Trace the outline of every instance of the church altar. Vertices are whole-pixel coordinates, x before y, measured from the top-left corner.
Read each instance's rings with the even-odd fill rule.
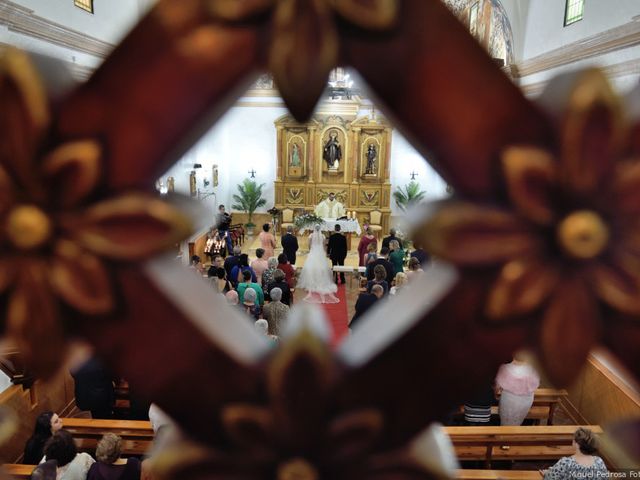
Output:
[[[362,232],[360,224],[357,219],[338,220],[330,218],[325,218],[322,224],[319,224],[322,232],[330,232],[334,231],[336,225],[340,225],[341,232],[346,234],[353,233],[357,234],[359,236]],[[312,230],[313,227],[309,226],[305,226],[298,231],[302,234],[308,231]]]

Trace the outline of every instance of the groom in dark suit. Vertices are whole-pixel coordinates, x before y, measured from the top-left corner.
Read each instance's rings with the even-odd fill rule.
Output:
[[[342,266],[347,255],[347,240],[345,236],[340,233],[340,225],[336,224],[335,227],[335,231],[329,238],[327,249],[327,254],[331,260],[333,266],[339,265]],[[345,282],[345,277],[344,272],[340,272],[340,279],[343,285]],[[338,283],[338,276],[336,271],[334,277],[335,282]]]
[[[288,225],[286,234],[282,236],[281,241],[283,251],[286,255],[288,260],[291,265],[294,265],[296,261],[296,253],[299,248],[297,238],[293,233],[293,227]]]

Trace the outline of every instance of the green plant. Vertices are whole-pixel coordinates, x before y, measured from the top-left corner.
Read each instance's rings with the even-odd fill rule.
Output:
[[[246,227],[255,226],[252,222],[253,213],[259,208],[265,205],[267,201],[262,196],[262,190],[265,185],[264,183],[259,185],[254,181],[247,179],[245,179],[242,184],[237,185],[238,191],[239,193],[232,196],[235,203],[232,206],[233,209],[239,210],[248,213],[248,221]]]
[[[397,206],[400,210],[405,211],[410,207],[421,202],[424,198],[426,191],[420,190],[420,186],[416,181],[412,181],[403,187],[399,187],[392,193]]]

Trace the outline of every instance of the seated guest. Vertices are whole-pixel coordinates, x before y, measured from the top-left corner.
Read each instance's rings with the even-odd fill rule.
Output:
[[[237,289],[240,303],[244,303],[244,295],[248,288],[252,289],[256,292],[258,300],[259,305],[264,305],[264,294],[261,286],[253,281],[252,281],[251,277],[251,273],[249,271],[245,271],[242,273],[243,277],[243,282],[239,283]]]
[[[269,333],[272,335],[280,336],[285,324],[287,318],[289,314],[289,306],[285,304],[281,301],[283,293],[280,287],[273,287],[270,292],[271,302],[264,307],[263,315],[269,326]]]
[[[280,254],[278,257],[278,268],[284,272],[286,281],[290,288],[295,288],[295,271],[289,262],[286,254]]]
[[[239,305],[239,297],[237,291],[233,290],[228,291],[225,295],[226,300],[229,305]]]
[[[96,456],[97,462],[92,464],[87,476],[87,480],[140,480],[141,472],[141,463],[139,459],[132,457],[125,459],[120,458],[122,447],[122,438],[112,433],[105,433],[98,443],[96,450]]]
[[[209,268],[208,274],[210,278],[210,282],[215,291],[219,293],[225,294],[233,289],[231,283],[227,280],[226,276],[226,272],[224,268],[220,268],[213,266]]]
[[[23,458],[23,464],[33,465],[40,463],[44,455],[44,447],[47,440],[55,433],[63,427],[62,422],[57,414],[47,411],[42,413],[37,417],[33,433],[26,443]]]
[[[387,273],[384,266],[380,265],[376,265],[374,269],[374,279],[368,282],[366,288],[367,293],[372,293],[372,289],[374,285],[379,285],[383,288],[383,292],[386,296],[389,290],[389,285],[387,281],[386,282]]]
[[[231,270],[231,274],[228,278],[232,284],[232,285],[237,286],[239,282],[243,281],[243,272],[250,272],[252,282],[256,282],[257,278],[255,273],[249,265],[248,258],[248,254],[240,254],[238,264]]]
[[[111,419],[113,416],[113,409],[115,402],[115,397],[114,376],[96,356],[89,359],[76,370],[72,370],[71,374],[75,382],[75,397],[78,408],[91,411],[92,418],[97,419]]]
[[[393,265],[389,262],[387,258],[389,254],[389,250],[387,247],[383,247],[378,258],[367,266],[367,280],[373,280],[374,276],[374,270],[377,265],[381,265],[385,268],[386,274],[386,280],[389,285],[393,282],[394,276],[394,269]]]
[[[262,277],[262,285],[265,289],[273,280],[273,276],[275,272],[278,267],[278,259],[275,257],[270,257],[267,262],[267,269],[263,272]]]
[[[233,248],[233,255],[228,256],[224,261],[224,266],[227,276],[227,278],[231,278],[231,270],[240,262],[241,249],[238,245]]]
[[[258,319],[254,325],[256,329],[260,334],[265,336],[269,338],[273,343],[275,347],[278,341],[278,337],[269,333],[269,326],[266,320],[262,319]]]
[[[412,257],[409,259],[407,276],[408,280],[413,280],[414,278],[418,278],[420,274],[424,273],[422,266],[419,261],[417,257]]]
[[[213,265],[217,267],[218,268],[224,268],[225,259],[221,256],[214,256],[213,263]]]
[[[194,270],[200,275],[204,275],[205,271],[205,268],[201,261],[200,257],[198,255],[194,255],[191,257],[190,264],[190,268]]]
[[[470,426],[488,426],[491,422],[491,408],[495,400],[495,394],[492,385],[487,385],[486,387],[479,391],[469,400],[464,403],[464,424]]]
[[[408,281],[407,276],[406,274],[402,272],[398,272],[395,277],[394,284],[394,285],[390,290],[390,294],[392,295],[396,295],[400,290],[404,288]]]
[[[384,290],[381,285],[377,284],[372,286],[371,293],[361,293],[358,297],[355,307],[355,313],[349,325],[350,328],[353,328],[358,320],[365,314],[372,305],[382,298],[384,294]]]
[[[276,269],[273,278],[273,282],[267,285],[265,295],[266,298],[270,298],[270,293],[273,288],[280,288],[282,292],[282,303],[289,306],[291,305],[291,291],[287,282],[286,283],[285,274],[281,269]]]
[[[541,471],[545,480],[564,480],[573,479],[604,478],[608,478],[608,471],[604,462],[599,456],[594,455],[597,451],[597,440],[592,431],[586,428],[580,427],[575,431],[572,445],[575,450],[575,454],[569,457],[565,457],[561,459],[549,469]]]
[[[95,461],[88,453],[78,453],[72,436],[67,430],[58,430],[47,442],[44,449],[46,461],[55,460],[57,464],[56,476],[57,480],[86,480],[88,472],[92,465]]]
[[[415,249],[410,255],[411,258],[416,258],[421,266],[425,266],[429,261],[429,256],[426,251],[422,248],[422,245],[415,243],[414,242],[414,247]]]
[[[260,306],[257,301],[257,295],[256,291],[252,288],[247,288],[244,293],[242,307],[246,314],[256,320],[260,319],[261,310]]]
[[[398,273],[404,271],[403,265],[404,261],[404,251],[397,240],[390,241],[390,249],[389,260],[392,264],[394,268],[393,276],[394,276]]]
[[[268,263],[266,259],[263,258],[265,250],[259,247],[256,251],[256,260],[252,261],[250,266],[254,270],[257,279],[257,283],[264,285],[263,283],[262,276],[264,272],[268,267]]]
[[[57,460],[50,460],[45,462],[41,463],[34,469],[29,478],[29,480],[56,480],[57,474]]]

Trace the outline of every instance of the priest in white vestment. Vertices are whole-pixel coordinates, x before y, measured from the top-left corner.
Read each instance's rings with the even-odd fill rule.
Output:
[[[323,218],[329,218],[334,219],[342,217],[346,215],[346,211],[343,204],[336,200],[335,195],[332,191],[327,198],[318,204],[315,208],[315,214]]]

